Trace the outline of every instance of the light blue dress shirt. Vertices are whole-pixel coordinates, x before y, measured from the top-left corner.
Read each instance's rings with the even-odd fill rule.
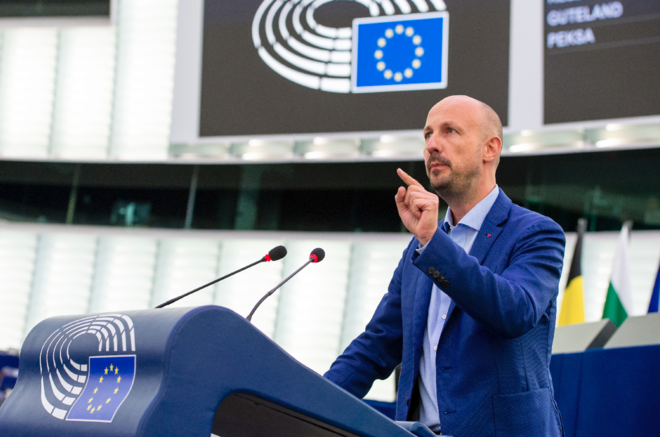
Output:
[[[446,317],[451,301],[449,297],[434,284],[430,301],[426,327],[424,335],[418,382],[419,391],[421,399],[420,412],[420,421],[425,424],[435,432],[440,432],[440,418],[437,400],[436,363],[437,347],[446,321]],[[469,253],[484,220],[499,195],[499,189],[497,185],[493,190],[463,217],[457,225],[453,224],[451,211],[449,207],[443,221],[449,224],[448,234],[451,239]],[[421,254],[425,247],[421,247],[416,250]]]

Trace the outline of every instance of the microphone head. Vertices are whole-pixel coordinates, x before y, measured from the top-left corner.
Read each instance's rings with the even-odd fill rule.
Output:
[[[325,251],[321,248],[316,248],[311,252],[310,257],[310,261],[311,259],[313,263],[317,263],[323,260],[325,256]]]
[[[266,256],[264,258],[268,261],[275,261],[279,260],[283,258],[287,255],[287,250],[284,246],[280,245],[279,245],[270,250]]]

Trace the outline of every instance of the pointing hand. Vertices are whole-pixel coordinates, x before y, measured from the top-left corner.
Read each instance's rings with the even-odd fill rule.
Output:
[[[408,185],[407,189],[403,187],[399,187],[395,199],[400,217],[405,227],[424,245],[431,239],[437,230],[438,222],[438,211],[439,201],[438,196],[425,190],[421,184],[402,170],[398,168],[397,173],[404,183]]]

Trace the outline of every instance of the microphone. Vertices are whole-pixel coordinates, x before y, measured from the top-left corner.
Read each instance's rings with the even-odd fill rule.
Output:
[[[259,260],[248,265],[224,276],[210,282],[204,285],[165,302],[154,308],[162,308],[171,304],[187,296],[225,279],[247,269],[263,262],[277,261],[285,257],[287,253],[286,247],[279,245],[270,250],[266,255]]]
[[[260,305],[270,296],[278,289],[291,279],[292,277],[296,275],[304,268],[311,263],[317,263],[323,260],[325,256],[324,250],[320,248],[315,248],[310,254],[308,261],[299,268],[280,283],[264,295],[257,303],[246,318],[250,323],[254,314]]]

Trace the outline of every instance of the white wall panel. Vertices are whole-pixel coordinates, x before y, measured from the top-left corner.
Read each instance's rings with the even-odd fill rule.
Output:
[[[158,244],[157,239],[134,236],[105,236],[100,238],[90,310],[94,312],[132,310],[149,308],[151,301]]]
[[[631,283],[633,291],[633,315],[642,315],[647,313],[650,301],[651,294],[660,262],[660,232],[654,232],[654,237],[649,238],[647,235],[632,233],[631,238],[630,256],[631,258]]]
[[[317,264],[311,264],[282,288],[274,340],[296,358],[316,372],[323,373],[327,370],[338,354],[340,348],[341,332],[348,282],[351,248],[351,241],[327,241],[300,240],[287,242],[288,255],[285,259],[285,276],[299,268],[309,257],[310,252],[316,247],[323,247],[326,252],[326,259]]]
[[[362,333],[377,307],[386,292],[394,271],[398,264],[407,241],[402,238],[402,242],[358,242],[354,243],[350,269],[350,275],[342,333],[340,351],[344,350],[352,340]],[[388,402],[395,401],[395,381],[394,374],[385,381],[376,381],[365,398]]]
[[[249,270],[231,277],[217,284],[216,289],[215,303],[233,310],[242,316],[247,316],[253,307],[263,295],[275,286],[281,281],[284,264],[283,260],[258,264]],[[219,267],[218,276],[223,276],[260,259],[272,248],[284,242],[278,240],[248,239],[234,239],[223,241]],[[253,317],[253,324],[266,335],[272,338],[274,330],[281,290],[263,302]],[[290,254],[285,259],[290,258]]]
[[[52,142],[52,153],[53,157],[74,158],[90,158],[101,159],[107,156],[110,137],[114,87],[116,51],[116,27],[74,28],[60,30],[59,56]]]
[[[124,159],[165,159],[168,155],[175,63],[177,14],[178,0],[120,0],[119,5],[119,17],[117,74],[112,142],[112,156]]]
[[[406,241],[399,242],[373,243],[354,242],[353,252],[351,257],[350,274],[340,349],[345,349],[352,340],[363,331],[370,320],[378,304],[386,292],[394,271],[401,257]]]
[[[51,134],[58,42],[58,30],[49,28],[17,28],[4,30],[2,40],[2,61],[0,67],[0,155],[12,157],[47,157]]]
[[[218,259],[220,250],[220,243],[214,240],[177,238],[162,240],[159,249],[154,291],[150,306],[154,307],[172,298],[199,287],[217,278]],[[215,286],[210,286],[170,305],[181,306],[187,307],[213,304]]]
[[[0,292],[0,308],[2,308],[0,318],[0,350],[12,348],[19,348],[24,339],[27,315],[36,257],[37,242],[38,236],[36,232],[24,232],[13,230],[7,230],[1,229],[0,234]]]
[[[46,233],[40,235],[37,251],[36,271],[34,277],[26,335],[32,327],[45,318],[62,315],[79,314],[84,314],[88,312],[94,271],[97,245],[97,237],[93,235],[80,235],[73,233]]]

